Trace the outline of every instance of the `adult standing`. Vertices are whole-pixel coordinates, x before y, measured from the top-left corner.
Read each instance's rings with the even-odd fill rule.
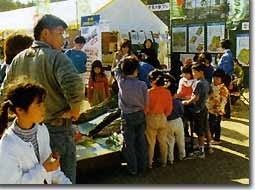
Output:
[[[115,53],[114,54],[112,66],[112,69],[116,67],[116,65],[121,61],[119,60],[123,59],[128,56],[131,55],[132,49],[132,45],[130,40],[126,38],[123,38],[120,43],[120,47],[119,51],[118,51]]]
[[[73,48],[66,51],[65,53],[72,61],[72,62],[79,73],[84,83],[85,81],[85,77],[86,77],[85,73],[87,70],[86,65],[87,61],[87,57],[86,53],[81,49],[84,47],[85,43],[86,42],[84,37],[82,36],[77,36],[74,40],[74,46]]]
[[[233,73],[234,69],[234,65],[232,53],[230,49],[231,45],[230,41],[228,39],[224,39],[220,41],[220,45],[224,52],[219,61],[218,64],[217,68],[222,70],[224,71],[226,75],[225,80],[224,82],[227,88],[228,88],[231,81],[231,77]],[[230,102],[230,98],[228,98],[228,101],[225,108],[225,118],[229,118],[231,117],[230,111],[231,113]]]
[[[180,75],[182,74],[181,69],[183,65],[183,64],[180,59],[180,54],[178,53],[172,53],[171,56],[171,67],[170,74],[175,77],[176,81],[177,85],[178,84],[181,77]],[[188,59],[187,58],[187,62],[189,61],[191,65],[192,61],[193,60]],[[186,61],[185,62],[186,64]]]
[[[45,100],[46,113],[44,121],[49,131],[51,150],[59,152],[61,157],[60,162],[61,168],[65,175],[70,178],[73,184],[75,183],[76,173],[76,153],[74,137],[74,130],[72,127],[72,120],[77,120],[80,114],[80,107],[81,103],[84,98],[84,85],[82,84],[82,80],[79,76],[77,71],[68,57],[61,52],[61,48],[64,40],[63,35],[68,25],[63,20],[53,15],[47,14],[40,18],[34,28],[34,38],[35,40],[30,48],[17,55],[13,60],[10,68],[2,85],[2,94],[7,84],[18,76],[25,75],[39,83],[46,88],[48,95]]]
[[[6,75],[6,73],[9,69],[11,63],[13,59],[17,54],[23,50],[28,48],[32,45],[33,39],[32,37],[22,34],[18,34],[14,33],[16,34],[12,34],[7,37],[4,42],[4,61],[0,69],[0,83],[2,83]]]
[[[146,57],[144,61],[150,64],[155,68],[160,68],[160,63],[157,57],[157,53],[154,47],[153,43],[151,39],[146,39],[144,42],[144,49],[142,49],[141,53],[143,53],[147,56]]]
[[[231,45],[230,41],[226,39],[222,39],[224,40],[221,40],[220,44],[223,51],[224,52],[219,61],[218,64],[217,68],[223,70],[227,76],[226,82],[226,86],[228,86],[231,80],[231,77],[233,73],[234,69],[234,65],[232,53],[230,49]]]
[[[120,42],[120,49],[116,52],[114,53],[113,58],[113,62],[111,68],[113,70],[121,60],[131,55],[132,49],[132,45],[130,40],[126,38],[123,38]],[[111,94],[118,94],[118,88],[117,81],[115,80],[113,72],[112,72],[109,79],[109,83],[111,86],[112,91]]]

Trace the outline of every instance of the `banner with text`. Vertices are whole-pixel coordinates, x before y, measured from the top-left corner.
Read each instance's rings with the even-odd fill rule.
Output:
[[[91,65],[93,61],[98,60],[96,59],[102,60],[101,43],[101,34],[99,22],[100,20],[100,15],[94,15],[90,16],[85,16],[81,17],[81,34],[86,40],[86,42],[83,49],[84,51],[87,55],[87,76],[88,75],[91,69]],[[86,84],[87,84],[87,80],[86,80]],[[86,78],[87,79],[88,79],[88,76]]]

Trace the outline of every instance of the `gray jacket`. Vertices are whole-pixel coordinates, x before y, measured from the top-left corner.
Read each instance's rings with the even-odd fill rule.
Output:
[[[61,117],[64,112],[68,111],[72,108],[79,106],[84,98],[84,86],[80,77],[77,71],[71,62],[71,60],[63,53],[50,47],[47,43],[39,41],[34,41],[32,47],[23,51],[16,56],[13,60],[9,71],[2,85],[1,92],[5,88],[7,84],[18,76],[25,75],[33,79],[38,82],[42,85],[47,89],[47,94],[45,104],[46,109],[45,122]]]

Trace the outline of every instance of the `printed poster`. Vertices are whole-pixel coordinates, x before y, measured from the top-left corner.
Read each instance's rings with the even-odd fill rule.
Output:
[[[207,51],[211,53],[219,53],[221,52],[220,47],[220,40],[223,39],[224,39],[225,24],[223,23],[211,23],[207,25]]]
[[[236,50],[236,54],[237,58],[241,64],[245,66],[249,66],[249,34],[237,34]]]
[[[141,32],[138,32],[139,43],[142,44],[143,44],[146,38],[145,33],[144,31],[139,31]]]
[[[132,44],[139,44],[139,39],[138,32],[134,31],[132,31],[130,32],[131,40]]]
[[[189,27],[189,52],[194,52],[198,53],[199,52],[203,52],[204,50],[204,25],[192,25],[190,26]]]
[[[89,74],[91,69],[91,65],[93,61],[98,60],[96,59],[102,60],[101,49],[101,34],[99,22],[100,18],[100,15],[94,15],[90,16],[87,16],[81,17],[81,34],[86,40],[86,42],[83,49],[86,54],[87,54],[87,60],[86,67],[87,65],[86,79],[85,84],[89,83],[88,82]]]
[[[186,52],[186,45],[187,33],[186,28],[188,27],[184,26],[176,26],[172,28],[172,51],[175,52]]]

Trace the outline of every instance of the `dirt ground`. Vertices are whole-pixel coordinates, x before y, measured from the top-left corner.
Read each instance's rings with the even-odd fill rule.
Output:
[[[173,165],[169,165],[165,168],[156,167],[146,173],[146,175],[142,177],[135,177],[127,175],[125,170],[125,166],[117,165],[113,165],[112,167],[102,168],[97,168],[92,171],[83,171],[83,173],[79,175],[77,180],[78,184],[124,184],[128,185],[133,184],[139,184],[143,185],[154,184],[164,184],[170,187],[172,185],[176,186],[180,185],[189,187],[189,184],[222,185],[236,185],[240,186],[244,189],[248,189],[250,174],[249,170],[250,162],[249,156],[250,151],[249,146],[249,106],[241,101],[240,101],[234,106],[232,106],[232,115],[231,119],[222,121],[222,134],[221,138],[222,142],[220,145],[213,145],[214,153],[210,155],[206,155],[206,159],[201,159],[197,158],[180,161],[177,160]],[[106,160],[103,159],[96,161],[101,164]],[[116,164],[118,159],[114,157]],[[91,162],[86,164],[93,164]]]

